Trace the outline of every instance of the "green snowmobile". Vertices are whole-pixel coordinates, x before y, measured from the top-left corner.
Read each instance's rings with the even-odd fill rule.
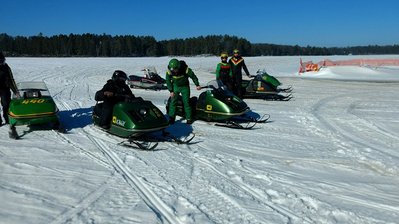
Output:
[[[47,88],[46,84],[43,82],[22,82],[17,84],[17,87],[21,96],[19,99],[14,95],[11,101],[8,114],[10,127],[9,137],[15,139],[19,138],[18,134],[16,130],[16,126],[24,125],[33,126],[41,126],[44,128],[46,124],[51,128],[56,129],[61,132],[65,131],[61,126],[57,113],[58,113],[58,109]]]
[[[226,89],[228,88],[219,81],[213,80],[208,83],[204,88],[209,88],[197,97],[190,97],[190,104],[192,108],[194,120],[202,120],[210,122],[216,122],[215,126],[222,126],[231,128],[246,129],[252,128],[257,123],[266,122],[269,117],[265,118],[265,116],[257,119],[244,115],[251,110],[250,109],[245,102]],[[184,117],[184,110],[181,96],[179,96],[176,113],[179,116]],[[166,107],[167,111],[168,111],[171,99],[169,97]],[[242,121],[246,123],[246,125],[242,125]]]
[[[123,138],[127,138],[127,140],[120,143],[120,145],[130,146],[145,150],[153,150],[158,144],[158,142],[166,141],[173,142],[180,144],[188,144],[195,136],[190,136],[185,139],[178,139],[168,133],[165,130],[169,125],[168,121],[162,112],[150,101],[143,100],[141,97],[126,97],[125,102],[120,102],[115,105],[114,104],[111,125],[109,129],[101,129],[111,134]],[[99,126],[100,118],[103,104],[100,100],[94,107],[92,116],[94,125]],[[153,134],[153,133],[159,131],[163,131],[161,136]]]
[[[243,94],[243,98],[257,99],[274,100],[289,101],[292,97],[291,93],[292,87],[290,86],[286,88],[279,88],[283,84],[273,76],[269,75],[265,70],[258,70],[256,76],[251,76],[254,78],[250,80],[242,80],[241,86]],[[289,93],[284,95],[279,93]]]
[[[127,98],[124,102],[120,102],[115,105],[113,109],[113,113],[111,125],[107,132],[123,138],[131,138],[138,137],[146,133],[151,132],[158,131],[164,129],[169,125],[167,120],[163,113],[154,105],[150,101],[146,101],[139,97],[134,98]],[[99,126],[101,112],[103,104],[99,101],[95,106],[93,110],[93,121],[95,125]]]

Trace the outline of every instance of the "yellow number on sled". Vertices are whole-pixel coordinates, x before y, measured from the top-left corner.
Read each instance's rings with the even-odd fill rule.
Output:
[[[23,99],[22,104],[28,104],[33,103],[31,104],[38,103],[43,103],[46,101],[43,99],[31,99],[29,100],[24,100]]]

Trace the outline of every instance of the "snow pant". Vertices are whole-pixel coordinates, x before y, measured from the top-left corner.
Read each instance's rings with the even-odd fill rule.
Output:
[[[192,109],[189,103],[190,97],[190,90],[189,86],[185,86],[179,87],[175,85],[174,86],[174,96],[171,100],[169,108],[169,112],[168,114],[171,118],[175,118],[176,114],[176,108],[179,94],[181,94],[185,113],[185,118],[188,120],[192,120]]]
[[[240,75],[236,75],[235,78],[234,89],[233,93],[240,98],[242,98],[243,94],[242,88],[241,84],[242,86],[242,74]]]
[[[109,126],[111,122],[113,113],[113,108],[115,104],[114,102],[104,101],[102,105],[102,108],[100,118],[99,126]]]
[[[10,104],[11,98],[11,94],[10,90],[0,90],[0,98],[1,102],[2,110],[3,117],[5,121],[5,123],[9,123],[8,114],[8,112]],[[2,120],[0,115],[0,123],[2,123]]]

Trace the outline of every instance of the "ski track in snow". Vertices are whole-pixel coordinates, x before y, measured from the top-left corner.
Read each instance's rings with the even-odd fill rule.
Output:
[[[134,175],[121,159],[109,148],[101,140],[94,137],[89,137],[96,146],[107,156],[114,167],[125,179],[133,188],[141,194],[142,198],[151,209],[159,215],[157,215],[161,220],[165,220],[171,223],[182,223],[179,218],[174,215],[172,210],[142,181],[135,175]]]
[[[180,145],[167,142],[159,144],[156,151],[137,150],[118,145],[123,139],[105,133],[89,123],[91,107],[94,103],[94,92],[101,88],[116,67],[125,71],[140,70],[144,63],[164,66],[166,58],[137,59],[133,64],[125,63],[131,59],[48,59],[38,63],[34,60],[26,59],[27,68],[14,70],[17,81],[22,76],[28,80],[45,81],[62,114],[68,133],[62,134],[52,130],[27,132],[16,144],[23,154],[32,142],[32,150],[45,158],[50,158],[54,149],[57,156],[54,160],[64,165],[70,158],[74,167],[79,157],[95,169],[81,170],[70,167],[54,167],[54,163],[35,157],[37,161],[30,161],[29,156],[15,152],[0,146],[0,165],[5,171],[2,175],[0,191],[9,200],[15,194],[15,203],[7,201],[0,215],[0,222],[13,223],[27,222],[38,223],[285,223],[395,223],[399,216],[399,198],[396,187],[399,183],[398,153],[399,139],[396,133],[397,115],[399,111],[399,100],[386,97],[397,95],[397,84],[392,84],[325,81],[284,78],[283,83],[292,84],[294,99],[288,102],[245,100],[255,114],[271,114],[270,122],[256,125],[254,130],[233,130],[214,126],[202,121],[196,121],[189,130],[179,121],[167,131],[192,132],[197,134],[191,145]],[[290,57],[246,58],[247,67],[257,69],[267,61],[271,71],[282,74],[290,74],[284,69],[287,62],[292,64],[287,67],[297,69]],[[196,72],[202,84],[213,78],[214,58],[187,58],[188,63]],[[150,100],[163,111],[167,92],[139,90],[133,89],[134,94]],[[65,183],[66,191],[59,196],[40,184],[41,179],[54,178]],[[22,208],[26,216],[10,212],[19,200],[27,202]],[[32,181],[24,170],[35,170],[39,173],[32,176],[40,181]],[[11,145],[15,142],[1,137],[1,145]],[[0,128],[0,134],[7,135],[6,126]],[[64,186],[53,180],[56,185],[57,189]],[[192,96],[200,93],[192,90]],[[39,206],[39,211],[30,209]],[[13,175],[21,178],[12,179]],[[49,147],[43,146],[44,141]]]
[[[387,146],[385,141],[380,142],[381,138],[376,138],[375,133],[380,133],[373,126],[365,124],[364,119],[348,119],[344,122],[335,120],[329,120],[329,117],[320,112],[325,105],[333,101],[339,101],[339,98],[349,97],[346,93],[345,95],[341,95],[325,98],[316,103],[312,109],[312,113],[321,123],[321,124],[328,128],[322,128],[319,130],[328,130],[339,143],[337,143],[346,148],[347,153],[355,157],[361,162],[369,164],[371,168],[373,167],[372,162],[374,162],[375,158],[370,158],[364,161],[370,151],[378,152],[384,154],[395,161],[399,160],[399,152],[392,150],[384,150]],[[374,171],[381,172],[384,174],[396,175],[399,173],[399,169],[396,164],[392,164],[394,167],[392,171],[386,170],[381,170],[376,166],[374,166]],[[353,107],[353,104],[346,106],[344,111],[338,111],[344,118],[349,116],[352,114],[348,114],[348,110]],[[367,132],[371,128],[374,136],[362,136],[362,134]],[[360,150],[353,151],[352,148],[359,148],[359,147],[364,149],[364,151],[358,151]],[[392,135],[383,132],[384,135],[392,139]],[[352,95],[351,97],[356,97],[356,93],[355,96]],[[383,163],[388,161],[380,161]],[[355,143],[357,147],[353,146]],[[393,137],[398,140],[399,138]],[[358,94],[364,94],[363,92]],[[340,139],[344,138],[344,140]]]

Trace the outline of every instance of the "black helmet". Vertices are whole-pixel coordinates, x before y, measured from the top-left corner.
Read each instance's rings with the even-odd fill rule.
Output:
[[[4,63],[5,61],[5,57],[2,51],[0,51],[0,64]]]
[[[120,70],[117,70],[113,73],[112,78],[112,79],[117,85],[122,86],[127,83],[126,82],[126,81],[128,78],[125,72],[124,72]]]
[[[121,80],[126,81],[128,78],[126,73],[120,70],[116,70],[116,72],[115,70],[112,76],[112,80],[116,81],[117,80]]]

